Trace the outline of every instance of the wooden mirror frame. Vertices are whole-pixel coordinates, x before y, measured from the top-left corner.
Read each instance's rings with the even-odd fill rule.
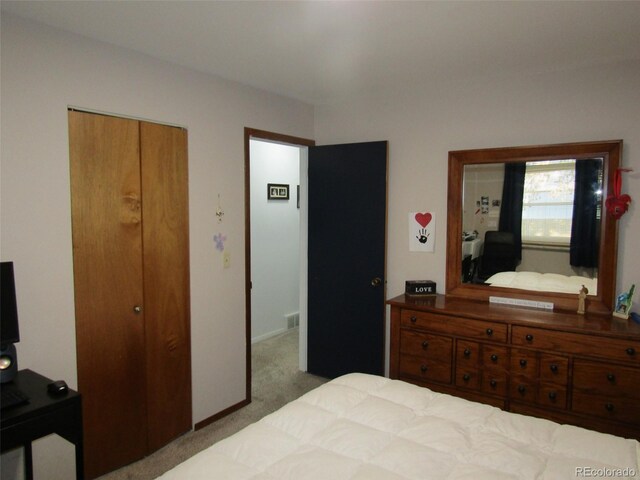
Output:
[[[453,151],[449,152],[446,280],[446,295],[488,301],[490,296],[496,296],[550,302],[554,303],[554,309],[576,311],[578,303],[578,294],[572,294],[535,291],[475,284],[462,283],[462,227],[464,166],[474,164],[505,163],[573,158],[578,159],[603,157],[603,179],[601,233],[599,249],[598,282],[597,295],[587,297],[587,311],[594,313],[610,314],[614,310],[617,257],[617,222],[604,207],[604,202],[609,193],[613,191],[614,174],[619,166],[622,152],[622,140],[594,142],[482,149]]]

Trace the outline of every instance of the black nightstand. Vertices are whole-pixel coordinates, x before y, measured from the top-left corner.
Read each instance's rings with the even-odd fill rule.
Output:
[[[29,397],[29,403],[0,410],[1,428],[1,452],[24,446],[25,476],[27,480],[33,480],[33,474],[31,442],[37,439],[53,433],[57,434],[75,445],[76,463],[76,480],[84,479],[83,462],[83,438],[81,400],[80,394],[70,389],[65,394],[53,395],[47,391],[47,386],[52,380],[27,369],[18,372],[11,384],[20,390]]]

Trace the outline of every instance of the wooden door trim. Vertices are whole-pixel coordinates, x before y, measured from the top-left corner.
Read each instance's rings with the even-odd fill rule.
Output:
[[[66,110],[78,112],[111,117],[142,122],[162,125],[162,126],[178,128],[188,130],[187,126],[169,122],[150,119],[148,118],[111,112],[71,105],[68,105]]]
[[[244,144],[245,158],[244,173],[245,193],[244,197],[245,205],[245,305],[246,353],[246,403],[251,403],[251,383],[252,379],[251,364],[251,224],[250,201],[250,141],[252,138],[277,143],[295,146],[315,146],[315,140],[292,136],[253,128],[245,127],[244,132]]]

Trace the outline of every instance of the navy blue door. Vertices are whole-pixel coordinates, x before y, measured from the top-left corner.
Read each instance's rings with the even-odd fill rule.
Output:
[[[309,147],[308,321],[308,372],[329,378],[352,372],[384,374],[386,210],[387,192],[387,141]]]

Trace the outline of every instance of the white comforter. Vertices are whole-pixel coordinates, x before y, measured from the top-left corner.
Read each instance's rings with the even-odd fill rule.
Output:
[[[492,480],[513,479],[640,478],[640,451],[638,442],[525,416],[504,412],[496,408],[437,393],[399,381],[369,375],[351,374],[334,380],[310,392],[263,419],[191,458],[159,478],[164,480],[277,479],[359,480],[396,479],[488,479]]]
[[[589,295],[597,295],[597,280],[579,276],[567,276],[559,274],[522,271],[522,272],[509,271],[496,273],[484,282],[494,286],[548,292],[568,293],[577,295],[583,286],[587,287]]]

